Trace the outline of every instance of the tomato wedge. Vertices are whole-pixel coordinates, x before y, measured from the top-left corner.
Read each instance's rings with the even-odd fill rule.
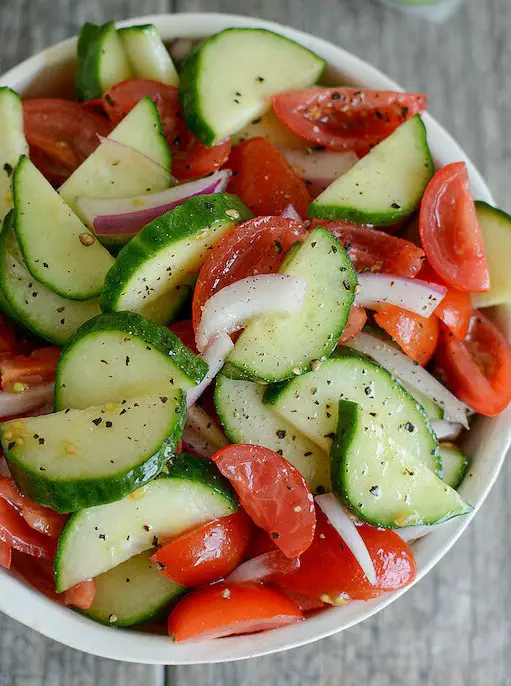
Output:
[[[33,501],[25,495],[20,492],[13,480],[6,477],[0,477],[0,498],[7,502],[18,511],[29,525],[35,530],[52,537],[59,537],[64,525],[67,520],[67,516],[60,514]]]
[[[32,385],[47,381],[54,379],[57,365],[60,355],[60,349],[55,347],[48,347],[35,350],[28,356],[21,355],[11,356],[0,355],[0,369],[1,387],[3,391],[12,391],[14,384],[18,383]]]
[[[366,600],[377,596],[384,591],[396,590],[405,586],[412,582],[416,575],[416,564],[412,550],[397,534],[390,530],[382,530],[365,524],[357,528],[365,542],[373,562],[377,576],[377,586],[371,585],[354,556],[322,512],[318,507],[316,533],[312,544],[306,552],[300,556],[300,567],[287,575],[274,575],[272,582],[288,590],[331,604],[343,604],[351,599]],[[274,549],[274,544],[264,532],[258,532],[252,547],[254,554],[259,554]]]
[[[6,569],[10,569],[12,558],[12,548],[6,543],[0,540],[0,566]]]
[[[293,90],[280,93],[273,97],[273,108],[277,116],[284,125],[299,136],[313,143],[333,150],[346,151],[351,150],[361,155],[366,153],[390,134],[405,121],[415,115],[424,111],[427,104],[426,95],[386,91],[376,91],[343,87],[330,88],[317,87],[303,90]]]
[[[100,142],[99,136],[107,136],[111,130],[111,125],[105,118],[84,108],[78,103],[60,99],[32,99],[23,102],[25,136],[30,147],[30,155],[33,162],[51,183],[58,185],[64,182],[77,167],[93,152]]]
[[[196,354],[198,354],[195,341],[195,334],[191,320],[182,320],[168,325],[169,330],[177,336],[181,341],[185,345],[189,348]]]
[[[420,239],[430,265],[446,284],[461,291],[472,292],[488,291],[490,284],[489,271],[485,256],[483,241],[474,203],[470,193],[468,174],[464,161],[448,165],[439,170],[429,182],[421,202],[419,218],[419,229]]]
[[[14,354],[16,347],[16,335],[13,327],[9,319],[4,315],[0,313],[0,355],[9,354]]]
[[[360,226],[340,221],[323,222],[319,220],[313,220],[312,227],[323,226],[333,233],[347,251],[354,266],[358,272],[367,271],[378,273],[387,273],[410,278],[417,276],[423,264],[425,257],[423,250],[409,241],[372,228],[367,226]]]
[[[202,308],[207,300],[217,291],[240,279],[258,274],[274,273],[278,270],[289,248],[296,242],[304,239],[307,233],[301,223],[291,219],[271,216],[254,218],[236,226],[234,230],[224,237],[210,253],[200,271],[195,288],[193,298],[192,313],[194,330],[197,331],[202,314]]]
[[[242,505],[254,522],[270,534],[278,547],[288,557],[300,556],[310,545],[314,536],[316,517],[313,497],[307,484],[296,468],[283,457],[265,447],[254,445],[230,445],[216,452],[211,458],[225,477],[231,482],[239,497]]]
[[[439,322],[436,316],[426,318],[393,305],[386,305],[384,309],[374,315],[375,322],[393,338],[407,355],[420,365],[425,366],[432,357],[435,351],[439,335]]]
[[[339,339],[338,344],[341,345],[352,339],[360,333],[365,325],[367,320],[367,315],[364,307],[352,306],[348,318],[345,328]]]
[[[280,215],[288,205],[291,203],[300,216],[304,216],[311,201],[310,195],[304,182],[291,167],[273,144],[263,138],[255,137],[247,140],[235,147],[230,157],[228,164],[233,173],[228,186],[228,192],[235,194],[257,215]]]
[[[173,150],[172,163],[172,173],[174,177],[181,181],[204,177],[217,170],[225,164],[230,156],[232,144],[230,139],[223,140],[210,148],[206,147],[198,140],[190,134],[188,134],[189,138],[188,145],[184,141],[173,146]]]
[[[241,508],[234,514],[208,522],[162,546],[151,558],[163,573],[177,583],[187,587],[194,587],[224,578],[238,566],[246,555],[253,525]]]
[[[286,596],[276,589],[254,584],[218,584],[211,587],[195,591],[181,600],[171,612],[168,622],[168,632],[170,637],[177,642],[193,639],[209,639],[257,632],[284,626],[303,619],[303,612]]]
[[[472,301],[469,293],[446,286],[447,290],[446,294],[435,310],[435,314],[451,331],[455,335],[460,339],[464,339],[468,332],[473,312]],[[444,282],[425,260],[418,278],[445,286]]]
[[[10,505],[0,497],[0,540],[19,551],[35,557],[53,557],[56,550],[56,542],[55,540],[36,531],[30,527],[19,513]]]
[[[478,413],[488,416],[497,416],[511,403],[511,346],[506,337],[495,324],[479,311],[475,310],[472,317],[469,332],[463,342],[455,336],[442,324],[436,357],[438,371],[445,377],[446,384],[456,396]]]

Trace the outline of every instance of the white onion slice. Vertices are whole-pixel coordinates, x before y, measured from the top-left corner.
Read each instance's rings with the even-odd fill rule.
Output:
[[[435,420],[431,422],[432,428],[436,435],[439,440],[454,440],[458,438],[463,428],[462,424],[459,423],[449,422],[445,420]]]
[[[194,434],[198,437],[206,441],[217,449],[224,447],[230,443],[223,433],[203,409],[197,405],[188,408],[185,425],[186,429]]]
[[[274,314],[296,314],[300,311],[305,299],[307,288],[306,282],[301,279],[282,274],[265,274],[242,279],[220,290],[207,300],[202,309],[202,316],[196,337],[196,343],[199,351],[204,351],[210,342],[222,333],[230,334],[245,326],[248,320],[256,316]]]
[[[53,401],[54,391],[54,381],[40,384],[28,388],[24,391],[19,393],[14,393],[0,392],[0,419],[23,414],[33,411],[33,410]]]
[[[281,215],[281,217],[295,220],[301,222],[301,218],[296,210],[292,204],[288,204],[284,210]]]
[[[222,368],[234,345],[230,338],[227,334],[220,334],[209,345],[201,357],[208,365],[208,372],[200,384],[192,388],[187,391],[187,407],[194,405],[198,399],[209,385]]]
[[[195,45],[198,41],[194,39],[184,38],[178,38],[173,40],[172,40],[169,46],[169,52],[171,57],[174,61],[178,61],[184,58],[191,52]]]
[[[359,161],[355,153],[351,152],[321,151],[314,151],[310,149],[280,149],[281,153],[291,167],[295,170],[298,175],[306,181],[316,184],[320,187],[326,188],[338,178],[347,172]]]
[[[446,287],[425,281],[378,273],[363,273],[358,275],[359,286],[357,290],[356,305],[367,307],[371,309],[379,309],[387,304],[392,304],[427,318],[432,314],[438,305],[444,298],[447,291]]]
[[[279,551],[271,551],[248,560],[240,565],[225,579],[226,583],[243,583],[263,580],[277,573],[282,574],[288,574],[300,567],[300,562],[299,558],[287,558]]]
[[[199,456],[207,458],[211,457],[219,449],[207,440],[198,435],[197,433],[185,426],[182,436],[183,442]]]
[[[404,527],[399,529],[392,530],[401,537],[405,542],[409,542],[417,540],[432,532],[437,530],[448,524],[452,523],[452,519],[432,525],[424,525]]]
[[[434,402],[444,409],[444,418],[451,422],[459,423],[468,429],[467,414],[469,407],[456,398],[452,393],[427,371],[419,365],[415,363],[405,354],[388,343],[375,336],[365,333],[360,333],[357,337],[349,341],[346,345],[370,357],[392,374],[427,396]]]
[[[372,585],[376,585],[377,581],[376,573],[373,562],[364,541],[360,535],[354,522],[344,509],[333,493],[328,493],[316,496],[315,500],[333,527],[339,534],[349,548],[359,564],[367,578]]]

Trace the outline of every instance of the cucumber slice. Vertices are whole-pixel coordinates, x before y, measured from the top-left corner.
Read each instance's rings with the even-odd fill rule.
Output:
[[[62,298],[32,276],[26,266],[13,229],[14,210],[5,219],[0,238],[0,287],[17,319],[36,334],[57,345],[63,345],[85,321],[99,314],[99,299],[94,299],[81,302]]]
[[[324,228],[318,227],[312,231],[298,250],[287,259],[280,272],[304,279],[307,283],[307,293],[305,302],[299,314],[292,316],[275,315],[255,318],[245,329],[237,341],[227,363],[225,374],[234,378],[245,378],[271,382],[281,381],[308,370],[314,362],[325,360],[335,347],[348,319],[349,312],[354,300],[357,283],[356,273],[348,256],[333,234]]]
[[[145,394],[166,394],[179,387],[185,391],[201,382],[207,372],[208,365],[195,355],[170,331],[153,323],[134,313],[124,312],[101,315],[83,325],[64,349],[57,368],[55,386],[55,409],[73,408],[81,409],[107,402],[117,402]]]
[[[478,308],[511,303],[511,273],[507,257],[511,252],[511,216],[500,210],[480,201],[475,201],[477,215],[483,238],[486,257],[490,274],[490,290],[486,292],[472,293],[472,300],[474,307]]]
[[[440,444],[440,453],[442,464],[443,481],[453,489],[457,489],[463,480],[468,469],[469,461],[468,457],[462,453],[458,447],[454,443],[448,442],[444,442]]]
[[[0,120],[2,124],[0,128],[0,225],[9,210],[13,208],[13,201],[11,189],[13,172],[21,155],[28,154],[28,146],[25,139],[23,124],[23,108],[20,96],[8,87],[0,87]]]
[[[159,617],[173,601],[177,600],[186,590],[161,573],[149,558],[154,551],[150,550],[134,556],[116,567],[105,572],[95,578],[96,590],[93,603],[90,608],[82,613],[101,623],[113,626],[123,627],[137,625]]]
[[[39,503],[62,513],[70,512],[118,500],[147,482],[160,472],[166,460],[175,450],[183,430],[186,412],[185,394],[179,388],[168,395],[144,396],[117,403],[109,403],[82,410],[69,410],[47,415],[2,423],[2,445],[12,474],[21,491]]]
[[[324,69],[325,61],[304,47],[280,35],[264,29],[240,28],[231,28],[211,36],[197,46],[183,62],[180,77],[180,94],[184,118],[189,129],[207,146],[211,146],[234,133],[271,108],[271,96],[283,90],[303,88],[310,86],[316,82]]]
[[[240,221],[244,221],[252,216],[250,212],[236,196],[220,193],[191,198],[181,205],[156,219],[141,230],[120,252],[114,265],[107,275],[101,301],[102,311],[109,312],[127,310],[137,312],[157,323],[168,323],[175,308],[174,300],[182,287],[189,283],[190,274],[198,271],[210,250]]]
[[[157,545],[159,540],[175,537],[209,520],[231,514],[237,510],[237,502],[229,483],[222,477],[213,463],[204,459],[189,455],[176,456],[169,464],[167,472],[122,500],[110,504],[82,510],[69,519],[60,537],[55,562],[55,576],[57,592],[61,592],[81,581],[95,577],[120,564],[133,556]]]
[[[365,413],[356,403],[339,400],[338,425],[331,452],[333,490],[340,499],[344,499],[359,518],[373,525],[389,528],[399,528],[407,526],[436,524],[472,511],[472,507],[454,490],[445,483],[416,456],[412,455],[395,442],[384,429],[385,424]]]
[[[361,224],[390,225],[405,219],[418,207],[426,187],[434,172],[434,166],[428,145],[426,129],[420,117],[416,115],[406,122],[362,159],[349,171],[335,181],[313,201],[308,210],[308,216],[326,219],[343,219]]]
[[[236,145],[250,138],[257,137],[263,137],[276,147],[282,149],[304,149],[310,147],[310,143],[304,139],[298,136],[282,124],[271,108],[260,117],[255,118],[231,136],[232,144]]]
[[[338,403],[339,398],[356,402],[366,413],[372,413],[381,422],[395,443],[416,458],[422,460],[429,469],[439,472],[438,442],[424,410],[386,370],[368,358],[345,347],[340,347],[317,371],[307,373],[287,382],[268,388],[263,401],[272,405],[276,412],[304,433],[324,451],[328,452],[336,430]]]
[[[400,381],[401,384],[412,398],[414,398],[424,409],[430,421],[435,421],[442,420],[444,416],[444,411],[442,407],[437,404],[430,398],[405,382]]]
[[[107,272],[112,265],[114,260],[108,252],[87,230],[41,173],[27,157],[23,156],[20,160],[13,177],[13,190],[15,210],[14,229],[28,269],[35,278],[63,297],[76,300],[86,300],[99,295]]]
[[[168,85],[177,86],[179,82],[179,78],[175,66],[155,26],[151,24],[123,28],[118,30],[118,33],[127,55],[133,75],[137,77],[157,81]]]
[[[217,377],[214,395],[215,406],[227,436],[232,443],[251,444],[261,445],[280,454],[297,468],[305,479],[313,493],[323,493],[330,490],[330,467],[328,455],[290,423],[274,412],[271,406],[262,402],[266,386],[248,381],[234,380],[221,374]]]
[[[124,48],[116,30],[114,21],[100,26],[88,22],[83,25],[79,35],[77,48],[76,85],[78,101],[83,101],[98,98],[113,85],[131,78],[132,74]]]

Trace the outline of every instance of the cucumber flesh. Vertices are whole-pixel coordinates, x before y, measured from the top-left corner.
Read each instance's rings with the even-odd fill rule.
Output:
[[[308,216],[323,219],[338,219],[352,221],[359,224],[390,225],[406,219],[418,206],[428,183],[435,171],[427,140],[426,130],[420,116],[416,115],[403,124],[392,134],[378,145],[356,164],[352,169],[335,181],[313,201],[308,210]]]
[[[271,404],[276,412],[305,434],[325,452],[329,452],[336,429],[339,398],[357,403],[366,413],[374,413],[396,444],[416,458],[422,460],[429,469],[439,472],[438,442],[424,410],[386,370],[368,358],[341,346],[317,371],[307,373],[285,383],[268,388],[263,401]]]
[[[0,120],[2,124],[0,128],[0,225],[9,210],[13,208],[12,188],[12,176],[20,156],[28,154],[28,146],[24,136],[23,119],[23,108],[20,96],[8,87],[0,87]]]
[[[481,201],[476,201],[476,210],[483,239],[486,257],[490,274],[490,287],[489,291],[471,294],[474,307],[479,308],[511,303],[511,271],[509,267],[508,255],[511,254],[511,219],[510,215]]]
[[[124,312],[101,315],[83,325],[62,352],[57,369],[55,385],[55,409],[73,408],[80,409],[107,402],[117,402],[145,394],[167,394],[178,388],[185,391],[200,383],[206,374],[208,366],[191,351],[170,331],[153,323],[134,313]]]
[[[107,272],[113,263],[113,259],[107,251],[89,232],[50,184],[28,158],[24,156],[20,160],[13,177],[13,188],[15,211],[14,227],[27,267],[35,278],[63,297],[78,300],[86,300],[99,295]]]
[[[221,420],[227,437],[233,443],[261,445],[280,454],[295,466],[307,482],[313,493],[322,493],[330,490],[330,467],[328,455],[290,423],[274,412],[271,406],[262,402],[266,386],[248,381],[230,379],[222,374],[217,377],[214,397],[216,410]]]
[[[27,269],[12,226],[14,214],[12,210],[4,220],[4,224],[0,237],[0,287],[17,319],[36,334],[57,345],[63,345],[84,322],[100,313],[98,298],[80,302],[63,298],[35,279]]]
[[[358,517],[373,525],[389,528],[399,528],[408,526],[436,524],[460,515],[468,514],[473,509],[458,493],[445,483],[418,458],[412,455],[393,441],[379,420],[362,411],[356,403],[339,400],[338,425],[331,452],[333,490],[339,498],[345,500]]]
[[[457,489],[463,480],[468,469],[469,461],[468,457],[462,453],[458,447],[453,443],[447,442],[440,443],[440,454],[442,462],[442,477],[444,482],[454,489]]]
[[[444,411],[442,407],[437,404],[430,398],[418,390],[414,388],[405,382],[401,381],[400,382],[408,393],[422,406],[427,414],[430,421],[438,421],[443,419],[444,415]]]
[[[60,537],[55,562],[55,576],[57,592],[61,592],[86,579],[93,578],[120,564],[135,555],[154,547],[159,541],[178,536],[185,531],[190,530],[209,520],[229,515],[236,511],[237,504],[229,484],[220,475],[214,464],[202,458],[184,455],[173,459],[169,464],[168,471],[125,498],[114,503],[86,509],[75,514],[68,521]]]
[[[227,363],[225,374],[235,378],[250,378],[271,383],[284,380],[310,369],[311,363],[325,360],[335,347],[348,319],[349,312],[354,300],[357,283],[356,273],[348,256],[333,234],[324,228],[318,227],[312,231],[298,250],[288,259],[280,270],[284,274],[304,279],[307,283],[307,292],[304,304],[300,312],[293,316],[274,315],[257,317],[249,323],[237,341]]]
[[[179,82],[179,77],[172,60],[155,26],[151,24],[120,28],[118,33],[128,58],[132,72],[135,77],[157,81],[166,85],[177,86]]]
[[[84,410],[70,410],[42,416],[10,421],[2,424],[2,446],[12,474],[21,491],[37,502],[62,513],[111,502],[122,498],[155,477],[161,470],[166,460],[175,450],[183,430],[186,410],[185,397],[182,391],[178,390],[166,396],[144,396],[130,400],[91,407]]]
[[[283,90],[305,88],[315,83],[321,75],[325,61],[302,46],[280,35],[264,29],[231,28],[214,35],[199,44],[183,62],[180,77],[180,95],[185,121],[188,127],[205,145],[210,146],[238,131],[244,126],[270,109],[272,96]]]
[[[173,601],[177,600],[186,590],[161,573],[150,559],[153,549],[134,556],[116,567],[96,577],[95,582],[96,589],[93,603],[90,608],[82,613],[97,621],[112,626],[123,627],[137,625],[159,617]]]

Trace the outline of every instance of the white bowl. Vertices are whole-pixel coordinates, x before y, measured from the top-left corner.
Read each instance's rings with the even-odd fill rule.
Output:
[[[303,645],[343,630],[371,616],[401,596],[407,589],[385,594],[379,598],[367,602],[357,601],[343,607],[328,609],[301,623],[264,633],[202,642],[172,644],[166,636],[153,635],[134,630],[122,630],[106,627],[48,600],[12,574],[0,569],[0,610],[37,631],[71,647],[104,657],[140,663],[175,664],[189,664],[227,661],[263,655]],[[469,474],[462,487],[462,493],[476,508],[470,517],[456,519],[414,545],[419,572],[415,584],[438,562],[457,540],[486,497],[498,474],[511,441],[511,407],[495,419],[479,418],[465,441],[464,447],[473,460]],[[397,84],[363,61],[326,41],[275,23],[244,17],[219,14],[192,13],[150,16],[133,19],[120,24],[155,23],[165,41],[178,37],[202,37],[232,26],[263,27],[282,34],[306,46],[327,60],[331,77],[338,83],[354,84],[376,89],[398,89]],[[25,95],[57,95],[72,88],[76,39],[72,38],[42,52],[19,65],[0,78],[0,85],[8,85]],[[424,115],[430,146],[438,167],[462,159],[468,164],[474,197],[491,202],[492,197],[483,179],[460,147],[429,115]],[[511,307],[495,309],[493,316],[511,335]]]

